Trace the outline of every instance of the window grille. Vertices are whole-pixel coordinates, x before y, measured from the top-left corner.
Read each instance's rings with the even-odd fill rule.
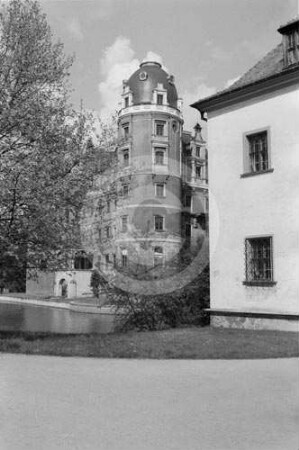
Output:
[[[163,231],[164,229],[164,217],[162,216],[157,216],[159,215],[155,216],[155,230],[158,231]]]
[[[249,144],[249,156],[250,172],[259,172],[264,171],[269,169],[268,151],[267,132],[259,133],[247,136]]]
[[[156,135],[159,136],[164,136],[164,132],[165,124],[161,122],[157,122],[156,125]]]
[[[157,104],[159,105],[163,105],[163,95],[161,94],[157,94]]]
[[[124,216],[121,218],[122,222],[122,232],[127,232],[128,226],[128,217],[126,216]]]
[[[245,259],[246,281],[268,281],[266,282],[273,281],[273,274],[272,251],[272,237],[262,237],[260,238],[249,238],[245,240]]]

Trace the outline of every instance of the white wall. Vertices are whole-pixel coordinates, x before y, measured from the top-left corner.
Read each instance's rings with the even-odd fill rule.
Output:
[[[209,158],[209,177],[210,191],[216,202],[210,203],[211,280],[211,309],[226,308],[250,310],[264,310],[276,312],[289,312],[298,311],[299,285],[299,252],[298,248],[299,212],[299,85],[274,94],[258,98],[258,101],[252,101],[209,115],[208,126]],[[274,280],[278,283],[272,287],[244,286],[245,272],[244,239],[248,236],[273,235]],[[275,172],[243,178],[239,178],[243,171],[243,133],[270,126],[271,152],[271,166]]]
[[[92,291],[90,287],[91,270],[73,270],[69,271],[59,271],[55,272],[55,279],[54,296],[61,296],[61,289],[59,284],[60,280],[65,279],[67,283],[67,294],[68,298],[87,296],[92,295]]]

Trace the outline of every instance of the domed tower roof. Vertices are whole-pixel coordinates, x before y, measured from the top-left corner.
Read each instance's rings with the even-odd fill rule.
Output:
[[[130,77],[126,84],[130,89],[132,93],[133,103],[135,105],[152,103],[153,99],[153,90],[158,88],[158,84],[163,85],[163,89],[167,90],[167,101],[170,107],[177,108],[177,103],[178,97],[176,88],[174,84],[174,78],[162,69],[161,64],[155,62],[149,61],[141,63],[139,69]]]

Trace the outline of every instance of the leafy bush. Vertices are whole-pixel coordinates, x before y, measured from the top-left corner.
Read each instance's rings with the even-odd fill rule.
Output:
[[[124,331],[135,329],[140,331],[149,330],[156,330],[166,328],[174,328],[183,325],[206,325],[208,322],[208,314],[203,310],[209,306],[209,272],[207,268],[191,283],[180,290],[173,293],[154,296],[139,296],[126,293],[118,293],[116,303],[118,311],[122,313],[118,316],[118,329]]]

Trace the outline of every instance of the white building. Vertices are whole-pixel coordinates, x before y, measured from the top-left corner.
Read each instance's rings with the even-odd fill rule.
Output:
[[[282,36],[282,43],[276,47],[228,89],[192,104],[208,122],[209,172],[210,198],[210,240],[211,302],[210,306],[211,322],[212,326],[298,330],[299,310],[299,253],[298,249],[299,213],[299,20],[298,18],[277,29]]]

